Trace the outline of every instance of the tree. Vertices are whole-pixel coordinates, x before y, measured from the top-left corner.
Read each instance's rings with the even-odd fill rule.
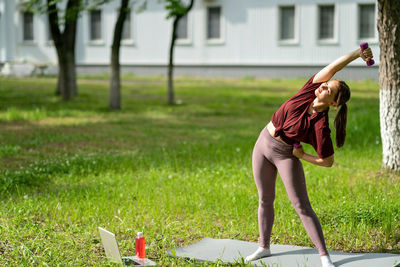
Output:
[[[67,101],[74,97],[78,94],[76,78],[75,59],[75,45],[76,39],[77,21],[82,10],[93,8],[108,1],[105,0],[68,0],[64,9],[64,13],[58,6],[66,2],[63,0],[28,0],[24,2],[27,4],[27,8],[33,11],[45,12],[48,16],[49,25],[52,38],[57,53],[59,72],[56,94],[61,94],[63,100]]]
[[[124,23],[126,19],[127,13],[131,10],[128,8],[129,4],[129,0],[121,0],[121,4],[117,21],[115,25],[113,40],[111,52],[111,61],[110,68],[111,66],[110,88],[109,109],[121,109],[120,84],[120,63],[119,59],[120,51],[120,47],[123,29]]]
[[[78,94],[77,89],[75,65],[75,46],[77,23],[78,17],[83,5],[82,0],[68,0],[65,9],[64,16],[60,17],[61,12],[57,5],[60,4],[61,0],[46,0],[44,4],[42,0],[31,0],[28,4],[29,9],[37,8],[37,10],[47,13],[52,39],[56,49],[58,60],[59,73],[56,93],[62,95],[62,99],[67,101]],[[63,23],[63,31],[61,31],[60,27]]]
[[[182,17],[186,16],[193,6],[195,0],[190,0],[189,5],[185,6],[182,0],[166,0],[167,4],[166,3],[166,8],[168,12],[167,19],[173,18],[173,23],[172,34],[169,52],[168,76],[168,104],[173,105],[175,101],[174,100],[173,74],[173,60],[174,48],[177,36],[176,32],[177,28],[179,22]]]
[[[111,73],[110,78],[110,90],[109,109],[121,109],[120,76],[120,60],[119,62],[120,54],[120,47],[122,36],[123,29],[126,19],[127,15],[130,10],[129,6],[130,0],[121,0],[121,4],[117,21],[115,25],[114,31],[113,42],[111,50],[111,60],[110,69]],[[140,4],[139,1],[135,1],[136,5],[138,3],[136,11],[138,13],[142,12],[146,9],[147,5],[147,0],[143,0]]]
[[[56,1],[47,0],[47,11],[51,34],[57,52],[58,60],[59,72],[57,88],[57,92],[61,93],[62,99],[66,101],[70,99],[78,94],[77,88],[75,64],[75,46],[77,22],[79,13],[81,8],[81,0],[68,0],[65,12],[65,24],[63,32],[60,29],[58,10]]]
[[[396,0],[378,0],[378,26],[380,50],[379,80],[380,92],[380,124],[383,152],[383,167],[396,171],[400,171],[400,1]]]

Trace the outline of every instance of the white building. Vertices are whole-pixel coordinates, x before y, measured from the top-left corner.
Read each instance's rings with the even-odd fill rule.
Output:
[[[323,0],[195,0],[194,6],[187,18],[180,24],[179,39],[175,52],[176,75],[212,76],[299,77],[308,76],[338,57],[357,48],[360,43],[367,41],[375,54],[375,66],[369,67],[360,59],[352,63],[340,77],[354,79],[378,79],[379,50],[378,35],[376,24],[377,11],[376,0],[341,0],[337,1]],[[34,66],[52,65],[45,72],[54,71],[57,61],[56,53],[49,34],[47,16],[43,14],[33,14],[26,12],[19,0],[0,0],[0,67],[4,73],[31,72]],[[134,4],[125,28],[123,44],[121,48],[121,60],[123,71],[141,75],[165,74],[168,60],[168,52],[171,36],[172,20],[167,20],[163,0],[149,0],[145,11],[136,13]],[[108,71],[113,33],[120,1],[112,1],[97,10],[83,12],[78,22],[76,49],[76,60],[79,73],[98,72],[102,73]]]

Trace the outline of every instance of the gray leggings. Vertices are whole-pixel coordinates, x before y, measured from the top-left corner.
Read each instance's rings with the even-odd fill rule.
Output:
[[[321,226],[319,221],[309,202],[303,168],[299,159],[292,155],[293,146],[285,144],[273,138],[265,127],[260,134],[253,151],[252,162],[253,174],[258,191],[259,199],[258,219],[260,236],[260,246],[266,248],[270,246],[270,239],[274,218],[274,212],[275,186],[277,171],[279,172],[290,200],[295,210],[299,216],[309,236],[321,255],[328,254],[325,243]]]

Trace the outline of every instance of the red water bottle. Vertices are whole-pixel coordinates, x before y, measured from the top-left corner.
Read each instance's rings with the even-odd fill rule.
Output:
[[[139,258],[145,258],[145,237],[144,237],[142,232],[138,232],[135,241],[135,256],[137,256]]]

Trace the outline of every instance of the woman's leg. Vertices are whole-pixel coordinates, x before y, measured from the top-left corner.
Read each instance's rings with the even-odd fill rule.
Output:
[[[269,248],[270,242],[270,238],[273,224],[274,220],[274,207],[273,205],[275,197],[275,183],[276,179],[277,171],[276,167],[264,156],[266,147],[264,143],[260,140],[258,140],[254,148],[252,158],[252,162],[253,176],[257,187],[259,199],[258,218],[259,229],[260,239],[260,247]]]
[[[248,262],[262,258],[271,255],[269,247],[270,245],[270,239],[274,218],[274,209],[273,204],[275,197],[275,184],[277,171],[275,166],[264,156],[266,147],[265,140],[261,136],[257,141],[253,151],[252,160],[253,175],[257,187],[259,198],[258,219],[260,239],[260,247],[252,254],[246,257],[244,261]]]
[[[304,173],[302,165],[299,159],[292,157],[294,158],[288,158],[282,159],[278,162],[275,162],[285,187],[290,200],[301,220],[306,230],[312,241],[317,248],[320,255],[328,255],[322,230],[320,223],[315,213],[312,208],[308,197]]]

